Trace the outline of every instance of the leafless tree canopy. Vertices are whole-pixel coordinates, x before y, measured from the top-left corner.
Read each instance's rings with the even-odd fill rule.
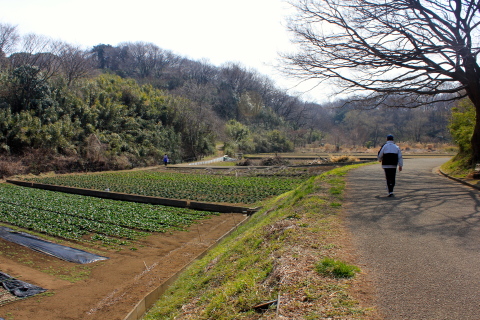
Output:
[[[452,100],[468,96],[476,106],[477,114],[480,110],[480,68],[478,64],[479,45],[480,0],[292,0],[291,4],[297,8],[298,15],[292,18],[289,25],[299,49],[297,53],[285,56],[287,64],[287,70],[295,75],[320,81],[333,80],[342,93],[364,92],[363,97],[373,106],[417,107],[435,102]],[[480,122],[478,116],[472,144],[476,160],[480,160]]]
[[[67,85],[70,86],[75,80],[86,76],[91,73],[94,68],[93,63],[92,54],[83,50],[78,46],[74,46],[66,43],[58,43],[58,60],[62,71],[67,81]]]
[[[9,24],[0,24],[0,54],[9,54],[14,48],[18,41],[20,37],[16,29],[16,26],[13,26]]]
[[[467,0],[300,0],[292,3],[298,10],[298,16],[292,19],[289,28],[295,35],[300,49],[299,54],[288,56],[290,70],[304,77],[339,80],[344,92],[360,89],[383,94],[387,93],[397,95],[416,94],[429,99],[418,98],[408,107],[432,101],[431,97],[435,96],[440,99],[445,99],[445,94],[457,93],[457,97],[470,95],[469,89],[472,85],[478,87],[479,71],[477,60],[479,50],[478,35],[478,25],[479,1]]]

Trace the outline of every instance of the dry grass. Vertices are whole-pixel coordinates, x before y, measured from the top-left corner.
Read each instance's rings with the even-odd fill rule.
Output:
[[[310,144],[296,151],[300,154],[331,153],[341,153],[354,154],[358,153],[373,154],[377,154],[380,148],[384,144],[382,142],[375,147],[354,146],[344,145],[338,147],[332,144],[328,144],[320,145],[317,143]],[[421,143],[404,141],[397,143],[403,151],[414,153],[446,153],[450,154],[456,152],[458,148],[454,145],[449,143]]]
[[[0,306],[18,300],[20,300],[21,299],[12,294],[1,286],[0,287]]]
[[[21,160],[13,159],[4,158],[0,159],[0,177],[3,179],[11,176],[20,174],[25,173],[26,169],[27,168],[23,165]]]
[[[356,162],[360,161],[357,157],[346,155],[341,155],[337,156],[332,156],[330,157],[330,161],[333,163],[345,163]]]
[[[341,201],[344,184],[341,174],[345,168],[333,170],[341,176],[325,174],[308,182],[297,189],[265,204],[265,208],[252,217],[238,232],[191,267],[155,306],[144,319],[214,319],[218,320],[237,319],[377,319],[376,313],[369,302],[363,304],[362,292],[368,292],[368,286],[362,273],[351,279],[338,278],[318,273],[315,268],[319,261],[327,257],[355,264],[351,251],[350,237],[343,225]],[[261,311],[255,311],[254,306],[277,299],[277,304]]]

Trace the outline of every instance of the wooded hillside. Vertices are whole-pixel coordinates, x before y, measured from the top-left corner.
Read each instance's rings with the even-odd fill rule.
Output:
[[[345,100],[322,104],[306,101],[275,85],[274,80],[236,63],[215,66],[206,61],[196,61],[175,54],[150,43],[121,43],[116,46],[102,44],[86,49],[33,34],[20,36],[15,26],[0,24],[0,153],[9,164],[0,167],[1,175],[8,175],[23,170],[37,172],[48,170],[88,170],[117,169],[158,164],[165,153],[175,162],[199,159],[214,152],[216,143],[225,143],[225,153],[233,155],[237,152],[283,152],[312,143],[372,147],[379,145],[387,133],[395,134],[397,141],[428,142],[449,142],[447,128],[451,105],[446,104],[420,109],[403,109],[365,110],[369,107],[351,103],[348,108],[340,108]]]

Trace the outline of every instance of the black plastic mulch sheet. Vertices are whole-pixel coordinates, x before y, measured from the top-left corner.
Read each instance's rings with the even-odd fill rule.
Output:
[[[0,282],[4,288],[17,297],[23,298],[31,296],[47,291],[46,289],[15,279],[11,277],[7,274],[0,272]]]
[[[85,251],[49,242],[23,232],[16,232],[9,228],[5,227],[0,227],[0,238],[19,244],[40,252],[45,253],[70,262],[85,264],[101,260],[105,260],[109,258],[90,253]]]

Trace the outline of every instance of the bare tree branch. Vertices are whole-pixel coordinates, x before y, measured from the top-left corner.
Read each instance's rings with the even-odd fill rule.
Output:
[[[4,24],[0,23],[0,53],[6,54],[10,54],[14,49],[20,37],[15,26],[8,24]]]
[[[335,83],[341,93],[358,94],[356,99],[366,99],[377,106],[416,107],[443,101],[450,101],[464,97],[469,97],[476,107],[477,115],[480,110],[480,67],[478,63],[478,57],[480,50],[480,0],[292,0],[291,4],[297,9],[297,16],[291,18],[288,26],[299,49],[297,53],[284,55],[287,72],[304,79],[330,80]],[[472,143],[475,161],[480,161],[480,117],[477,117],[476,127]]]
[[[57,45],[59,48],[58,53],[58,57],[61,69],[66,79],[68,87],[76,80],[80,78],[88,76],[94,68],[93,61],[93,53],[82,50],[79,46],[75,46],[65,43]]]

